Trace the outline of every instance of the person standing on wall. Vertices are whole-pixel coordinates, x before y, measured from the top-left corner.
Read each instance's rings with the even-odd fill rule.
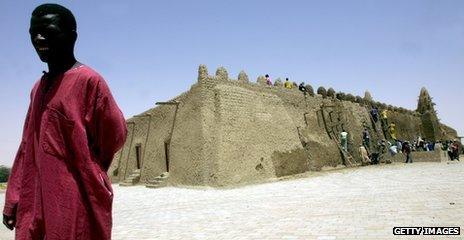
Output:
[[[106,172],[110,165],[114,155],[124,144],[127,132],[125,120],[113,97],[105,81],[96,71],[77,61],[74,55],[74,46],[77,38],[76,21],[70,10],[58,4],[44,4],[37,7],[32,13],[29,30],[32,43],[40,59],[48,65],[48,70],[33,87],[30,97],[30,104],[23,130],[22,140],[13,165],[6,192],[3,214],[3,223],[11,230],[15,229],[15,239],[22,240],[93,239],[106,240],[111,239],[113,194],[110,182]]]
[[[273,85],[270,77],[267,73],[265,76],[266,82],[267,85],[272,86]]]
[[[286,80],[284,83],[284,87],[288,89],[292,89],[293,85],[289,80],[287,77]]]
[[[306,97],[307,91],[305,85],[305,83],[303,82],[301,82],[298,87],[301,92],[303,92]]]

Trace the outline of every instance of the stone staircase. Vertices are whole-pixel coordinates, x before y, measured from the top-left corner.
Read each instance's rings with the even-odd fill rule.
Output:
[[[146,184],[144,185],[148,188],[159,188],[167,186],[167,181],[169,177],[169,173],[167,172],[165,172],[151,180],[148,180]]]
[[[119,184],[121,186],[132,186],[136,185],[139,181],[140,180],[141,170],[139,169],[135,169],[124,181]]]

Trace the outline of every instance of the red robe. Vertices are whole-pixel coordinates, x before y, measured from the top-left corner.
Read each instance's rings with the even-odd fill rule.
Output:
[[[16,239],[20,240],[27,239],[66,240],[81,239],[85,240],[94,239],[103,240],[111,238],[113,193],[109,179],[106,173],[115,153],[125,142],[127,131],[124,118],[103,78],[89,67],[82,65],[56,77],[47,91],[46,85],[50,82],[45,74],[35,85],[31,93],[31,100],[23,131],[22,140],[12,170],[8,184],[3,214],[10,216],[16,212]]]

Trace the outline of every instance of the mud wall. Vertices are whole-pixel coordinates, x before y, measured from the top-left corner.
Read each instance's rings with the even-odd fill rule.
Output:
[[[440,140],[452,140],[457,139],[458,135],[456,130],[444,124],[440,124],[440,126],[442,133],[442,139]]]
[[[109,172],[113,180],[123,180],[137,168],[135,146],[141,147],[141,183],[147,182],[166,171],[169,164],[169,185],[203,185],[219,187],[224,186],[260,182],[279,177],[344,164],[337,143],[328,135],[327,124],[339,124],[331,137],[337,138],[343,127],[349,134],[348,148],[355,162],[361,162],[357,149],[362,143],[362,130],[367,127],[371,134],[372,144],[383,138],[380,123],[372,124],[368,108],[360,103],[304,94],[298,90],[247,82],[247,77],[242,73],[240,80],[230,79],[224,69],[218,70],[215,76],[209,76],[205,70],[200,68],[198,82],[192,86],[190,90],[174,99],[179,104],[158,106],[128,120],[128,137],[125,145],[116,155]],[[389,111],[389,121],[396,124],[398,138],[411,141],[421,135],[421,116],[408,111]],[[336,113],[339,118],[328,120],[332,113]]]
[[[209,109],[204,107],[207,99],[205,95],[208,91],[204,85],[195,84],[187,94],[184,99],[180,101],[179,107],[171,143],[171,161],[169,182],[173,185],[212,185],[211,179],[216,169],[214,165],[217,159],[217,155],[214,149],[215,145],[210,138],[204,136],[211,136],[211,128],[215,127],[209,118],[203,116],[208,115]]]
[[[416,151],[411,153],[411,157],[413,162],[443,162],[448,160],[447,153],[436,147],[435,151]],[[406,158],[406,157],[403,153],[399,153],[393,156],[387,156],[386,158],[392,161],[393,162],[405,162]]]
[[[169,141],[170,130],[174,120],[175,106],[171,105],[164,105],[150,110],[147,114],[149,123],[150,121],[149,127],[145,128],[148,133],[148,138],[143,146],[143,162],[141,170],[141,177],[140,181],[143,183],[150,179],[155,177],[166,171],[167,166],[166,161],[165,143]],[[135,149],[135,143],[131,144]]]
[[[128,164],[127,161],[129,157],[130,146],[132,145],[133,134],[135,126],[135,123],[130,119],[126,121],[127,125],[127,136],[126,141],[122,148],[116,153],[108,172],[108,174],[110,178],[113,182],[117,182],[124,179],[125,177],[125,171],[126,167],[124,167]]]
[[[308,160],[300,143],[295,122],[281,99],[275,95],[266,93],[259,93],[242,88],[225,84],[219,84],[214,88],[215,104],[215,125],[217,126],[218,168],[216,175],[218,185],[225,185],[246,182],[303,172],[308,170]]]
[[[402,113],[394,111],[389,111],[388,114],[389,118],[388,119],[389,123],[394,122],[396,126],[396,132],[398,140],[407,140],[412,142],[415,139],[420,136],[423,137],[422,130],[422,122],[420,116],[408,113]]]
[[[350,135],[350,148],[354,158],[361,159],[356,150],[361,141],[363,128],[370,121],[367,109],[358,103],[344,102],[334,99],[324,99],[320,96],[306,96],[296,89],[291,90],[277,87],[245,83],[233,80],[224,80],[209,76],[206,80],[210,90],[205,97],[210,114],[202,116],[210,122],[211,134],[205,134],[206,138],[211,139],[211,152],[218,153],[210,183],[219,186],[261,181],[266,179],[301,173],[312,169],[316,170],[326,166],[336,166],[343,163],[339,150],[334,141],[329,138],[318,112],[323,104],[340,104],[346,120],[346,129]]]

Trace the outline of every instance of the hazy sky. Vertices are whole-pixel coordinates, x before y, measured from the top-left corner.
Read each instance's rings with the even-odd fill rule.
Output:
[[[449,1],[445,0],[428,1],[424,0],[308,1],[269,1],[238,0],[152,1],[79,0],[75,1],[56,1],[72,10],[77,19],[79,35],[75,53],[79,60],[100,72],[107,80],[126,118],[152,107],[156,101],[166,101],[187,90],[196,81],[198,64],[206,64],[212,75],[219,66],[225,66],[234,79],[241,70],[245,70],[251,79],[269,73],[273,79],[288,77],[296,82],[305,81],[315,88],[319,86],[332,87],[336,90],[361,95],[368,88],[375,100],[415,110],[420,89],[424,85],[434,99],[441,121],[457,129],[460,135],[464,135],[464,114],[462,109],[464,90],[464,0]],[[0,90],[1,133],[0,138],[0,164],[11,165],[21,137],[22,126],[29,101],[29,94],[32,86],[46,67],[38,58],[30,43],[28,32],[30,16],[33,9],[43,1],[1,0],[0,5],[0,75],[2,86]]]

